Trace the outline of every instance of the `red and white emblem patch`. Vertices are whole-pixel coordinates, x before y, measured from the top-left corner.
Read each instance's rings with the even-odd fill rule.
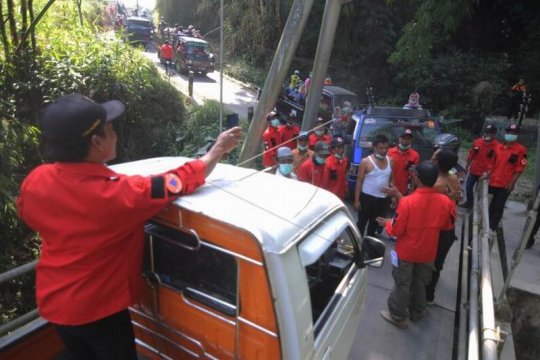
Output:
[[[165,174],[165,186],[167,190],[171,193],[176,194],[180,193],[182,190],[182,183],[178,176],[174,174]]]

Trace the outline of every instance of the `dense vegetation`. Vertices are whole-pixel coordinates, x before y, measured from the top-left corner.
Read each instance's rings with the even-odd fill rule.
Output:
[[[537,92],[535,85],[540,81],[540,72],[537,66],[540,60],[540,29],[537,25],[540,20],[540,2],[533,0],[499,0],[495,1],[443,0],[353,0],[343,6],[328,73],[336,82],[362,95],[367,84],[374,86],[378,102],[402,105],[412,88],[420,92],[424,103],[439,113],[479,121],[485,114],[505,112],[506,91],[521,76],[525,77],[535,99]],[[273,0],[263,1],[238,0],[224,2],[227,62],[241,65],[229,68],[235,75],[262,85],[265,73],[279,40],[292,0]],[[219,26],[219,2],[208,0],[158,0],[158,11],[169,23],[192,24],[206,34]],[[316,48],[324,5],[324,1],[315,1],[293,65],[305,75],[310,71]],[[217,32],[212,32],[207,38],[218,41]],[[263,71],[246,71],[248,65]],[[197,9],[186,13],[185,9]]]

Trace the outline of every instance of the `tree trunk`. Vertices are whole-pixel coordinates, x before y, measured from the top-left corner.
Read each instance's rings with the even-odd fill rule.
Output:
[[[14,5],[13,0],[7,0],[7,22],[8,22],[11,35],[12,41],[13,46],[18,46],[19,44],[19,40],[17,32],[14,9]]]
[[[0,27],[0,35],[2,39],[2,43],[4,50],[4,56],[6,60],[6,62],[9,62],[11,55],[9,50],[8,37],[6,30],[5,24],[3,21]],[[4,1],[0,1],[0,19],[4,19],[3,2]]]

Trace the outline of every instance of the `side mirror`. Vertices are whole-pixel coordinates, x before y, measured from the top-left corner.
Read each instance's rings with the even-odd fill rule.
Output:
[[[366,265],[371,267],[378,268],[382,267],[384,262],[385,252],[385,246],[383,242],[376,238],[370,236],[366,236],[363,240],[359,257],[357,261],[357,266],[360,268],[364,268]]]

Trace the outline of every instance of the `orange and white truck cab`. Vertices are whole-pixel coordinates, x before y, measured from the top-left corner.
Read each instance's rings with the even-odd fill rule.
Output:
[[[145,251],[142,270],[136,268],[146,280],[140,302],[130,309],[139,355],[152,359],[178,359],[195,358],[228,359],[347,359],[358,324],[367,286],[367,272],[364,265],[381,267],[384,257],[385,246],[376,239],[367,237],[362,241],[349,211],[342,201],[329,192],[308,184],[249,169],[219,164],[208,178],[206,184],[191,195],[181,197],[148,222],[145,228]],[[30,348],[43,346],[51,350],[59,341],[43,319],[38,320],[0,339],[0,360],[14,358],[24,359]],[[189,160],[180,157],[143,160],[112,166],[118,173],[148,175],[164,172]]]

